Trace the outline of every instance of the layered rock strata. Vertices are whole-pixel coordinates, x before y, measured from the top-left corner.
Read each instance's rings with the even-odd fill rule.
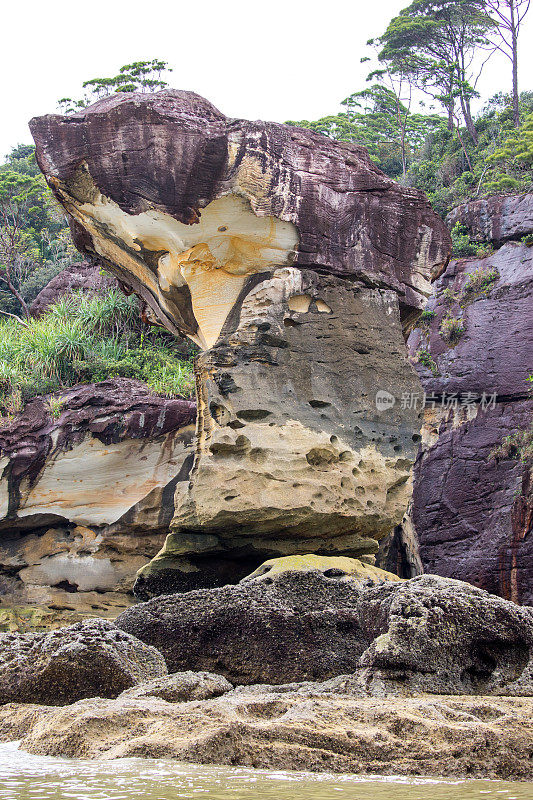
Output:
[[[196,408],[193,402],[177,399],[171,400],[153,395],[141,382],[127,379],[116,379],[63,391],[55,414],[47,398],[33,399],[20,416],[0,429],[0,607],[16,607],[5,621],[6,627],[31,627],[36,603],[43,609],[55,609],[55,617],[66,622],[76,614],[112,616],[132,602],[131,589],[136,571],[159,550],[169,529],[175,486],[188,477],[188,465],[192,463]],[[54,622],[40,613],[34,624]]]
[[[518,241],[508,241],[486,257],[453,260],[435,286],[435,295],[429,302],[422,322],[409,338],[410,352],[427,395],[422,446],[415,467],[411,517],[398,529],[393,549],[401,550],[405,542],[419,539],[418,555],[425,571],[464,580],[519,603],[533,604],[533,483],[532,479],[533,403],[529,378],[533,371],[533,249]],[[531,196],[477,201],[457,209],[452,219],[467,222],[471,231],[497,242],[517,238],[526,230],[533,231],[530,215]],[[393,553],[379,561],[387,569],[393,568]],[[404,558],[404,577],[416,574]]]
[[[375,168],[363,148],[333,141],[312,132],[278,124],[227,119],[207,101],[191,93],[167,90],[153,95],[114,95],[70,117],[46,116],[31,121],[38,161],[52,190],[70,215],[75,241],[84,253],[99,257],[126,287],[141,296],[146,314],[176,334],[189,336],[204,349],[196,365],[198,409],[195,458],[186,487],[177,491],[171,535],[163,552],[142,574],[138,588],[141,596],[238,580],[267,557],[309,552],[373,556],[379,539],[401,521],[410,493],[410,473],[421,424],[417,410],[375,407],[376,392],[417,391],[417,378],[403,356],[402,328],[409,329],[426,300],[430,278],[438,275],[448,260],[449,234],[419,191],[399,187]]]

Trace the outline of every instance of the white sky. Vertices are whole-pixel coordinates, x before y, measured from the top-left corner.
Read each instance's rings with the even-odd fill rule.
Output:
[[[101,0],[3,0],[1,17],[3,37],[0,52],[1,93],[3,118],[0,128],[0,158],[19,142],[32,142],[26,123],[32,116],[55,112],[58,97],[81,95],[81,83],[89,78],[114,75],[120,66],[135,60],[162,58],[173,67],[170,83],[176,88],[193,90],[210,99],[226,116],[279,121],[290,119],[314,119],[337,111],[341,99],[364,86],[369,64],[359,64],[360,57],[366,54],[365,41],[383,32],[389,20],[408,4],[409,0],[329,0],[320,3],[306,0]],[[479,87],[484,100],[496,92],[510,89],[510,61],[497,54],[486,68]],[[533,9],[524,23],[521,38],[520,89],[533,88]]]

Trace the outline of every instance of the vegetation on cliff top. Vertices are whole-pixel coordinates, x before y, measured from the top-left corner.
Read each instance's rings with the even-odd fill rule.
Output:
[[[0,419],[9,419],[21,410],[31,397],[60,391],[79,383],[96,382],[119,376],[139,379],[147,384],[155,393],[167,396],[190,396],[193,389],[192,364],[183,356],[176,338],[159,329],[145,325],[140,319],[137,297],[127,297],[117,290],[110,290],[103,297],[81,292],[62,297],[39,319],[32,318],[23,324],[12,318],[0,319]],[[50,414],[57,417],[59,398],[50,398]]]

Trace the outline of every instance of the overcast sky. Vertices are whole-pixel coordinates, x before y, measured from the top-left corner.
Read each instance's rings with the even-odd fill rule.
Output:
[[[331,0],[314,4],[311,0],[186,0],[87,0],[83,2],[72,0],[11,0],[2,4],[2,41],[0,52],[3,117],[0,129],[0,155],[7,153],[18,142],[32,142],[26,123],[32,116],[55,112],[58,97],[81,95],[81,83],[88,78],[115,75],[121,65],[136,60],[160,58],[172,65],[171,86],[201,93],[228,116],[279,121],[290,119],[314,119],[337,111],[340,100],[364,86],[368,65],[360,65],[360,57],[366,54],[365,41],[382,33],[388,22],[410,0]],[[479,86],[484,99],[501,90],[510,90],[510,63],[502,56],[495,56],[486,68]],[[520,87],[533,89],[533,9],[524,24],[521,39]]]

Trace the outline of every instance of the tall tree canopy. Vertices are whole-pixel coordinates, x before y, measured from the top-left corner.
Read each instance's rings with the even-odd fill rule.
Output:
[[[393,64],[397,70],[400,63],[414,85],[441,103],[447,111],[450,131],[456,124],[456,105],[459,104],[464,122],[473,141],[477,144],[477,135],[471,112],[471,99],[477,95],[476,85],[479,74],[475,75],[475,56],[481,48],[489,48],[488,34],[495,24],[487,13],[484,0],[415,0],[392,20],[379,40],[382,46],[379,56],[381,62]]]

